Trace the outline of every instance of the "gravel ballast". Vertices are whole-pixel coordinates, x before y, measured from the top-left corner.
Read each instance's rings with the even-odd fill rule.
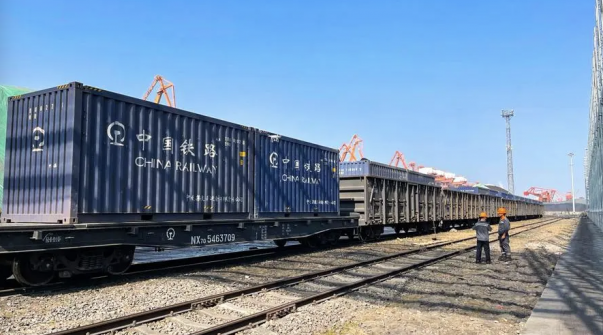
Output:
[[[41,334],[62,330],[189,300],[292,276],[368,259],[413,248],[422,245],[473,236],[474,232],[470,230],[460,230],[453,232],[439,233],[435,242],[432,235],[404,238],[311,253],[237,266],[226,267],[147,279],[140,279],[129,282],[125,280],[92,288],[68,291],[41,293],[4,297],[0,298],[0,333],[13,334]],[[171,329],[176,333],[174,322],[167,320],[159,323],[161,332]],[[317,330],[336,325],[327,321],[312,322]],[[307,308],[324,308],[326,303]],[[201,316],[197,322],[203,323],[205,316]],[[275,324],[298,314],[273,322]],[[347,313],[356,309],[348,306]],[[525,221],[520,224],[530,223],[535,221]],[[360,302],[362,307],[368,302]]]
[[[566,247],[577,224],[578,219],[566,219],[551,225],[511,237],[512,262],[498,262],[500,251],[496,242],[491,244],[492,264],[475,264],[475,252],[469,252],[424,268],[412,271],[321,304],[305,306],[293,314],[240,333],[246,335],[260,335],[267,331],[277,334],[314,334],[323,335],[350,334],[354,335],[385,334],[519,334],[542,292],[558,258]]]

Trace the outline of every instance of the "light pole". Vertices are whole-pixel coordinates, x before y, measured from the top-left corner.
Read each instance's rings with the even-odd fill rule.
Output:
[[[573,158],[574,154],[570,152],[568,155],[570,158],[570,165],[571,177],[572,195],[572,213],[575,213],[575,202],[574,187],[573,168]]]

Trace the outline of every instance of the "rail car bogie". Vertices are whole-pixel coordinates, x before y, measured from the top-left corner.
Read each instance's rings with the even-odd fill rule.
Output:
[[[105,273],[113,275],[121,274],[128,270],[134,258],[135,246],[126,245],[112,246],[85,248],[48,250],[44,251],[26,252],[4,255],[2,262],[4,271],[2,275],[4,280],[12,274],[19,283],[29,286],[37,286],[44,285],[56,278],[66,278],[86,274],[96,274]]]

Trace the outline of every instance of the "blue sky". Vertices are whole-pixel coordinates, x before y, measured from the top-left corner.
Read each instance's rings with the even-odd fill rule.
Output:
[[[505,123],[500,109],[515,109],[512,130],[516,195],[532,186],[555,188],[564,193],[571,189],[568,152],[575,151],[574,173],[577,196],[584,196],[583,160],[587,137],[590,90],[594,1],[536,0],[329,1],[299,0],[141,1],[20,1],[0,3],[0,38],[3,42],[0,83],[41,89],[75,81],[141,98],[157,73],[175,83],[179,108],[337,148],[357,133],[364,139],[365,157],[388,164],[395,150],[403,151],[407,160],[463,175],[469,180],[506,185]]]

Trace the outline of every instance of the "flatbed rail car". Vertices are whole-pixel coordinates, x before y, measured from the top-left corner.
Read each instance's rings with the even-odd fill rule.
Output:
[[[413,229],[424,231],[432,229],[434,224],[445,229],[456,225],[467,226],[474,223],[482,211],[487,213],[491,223],[497,223],[498,219],[496,214],[497,208],[504,206],[512,209],[508,216],[512,220],[542,217],[542,204],[526,198],[512,196],[504,198],[502,194],[493,190],[471,187],[442,189],[435,181],[434,177],[364,159],[357,162],[340,162],[340,210],[342,215],[358,215],[361,237],[369,239],[382,233],[385,226],[391,226],[397,231]]]
[[[278,246],[282,246],[289,240],[296,240],[311,247],[323,240],[328,243],[336,241],[343,235],[353,237],[358,226],[356,218],[336,216],[332,217],[322,217],[240,220],[220,220],[169,222],[137,222],[62,224],[0,224],[0,282],[14,274],[16,279],[21,283],[28,286],[44,285],[56,277],[68,277],[88,273],[106,272],[110,274],[120,274],[126,271],[132,263],[135,246],[199,246],[247,241],[274,240]]]

